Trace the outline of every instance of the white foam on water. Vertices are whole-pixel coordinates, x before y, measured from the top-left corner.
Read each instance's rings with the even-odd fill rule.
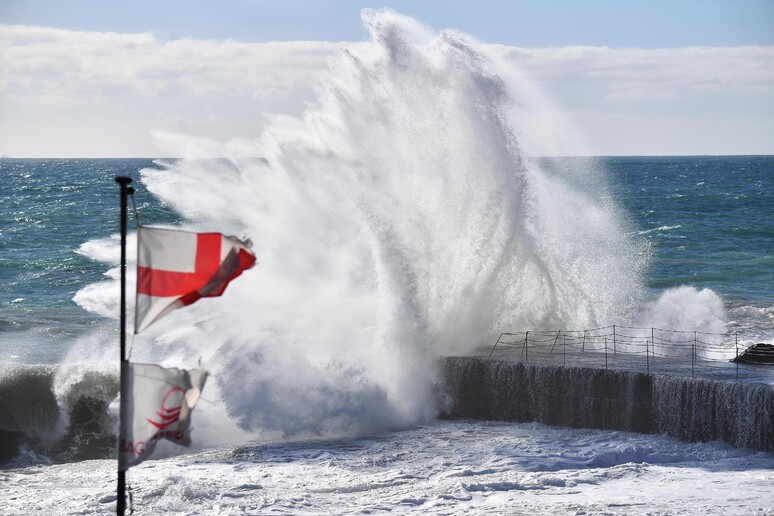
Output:
[[[335,514],[359,513],[442,514],[484,513],[491,514],[533,513],[603,514],[768,514],[774,511],[774,455],[733,448],[721,443],[686,443],[665,437],[613,431],[557,428],[538,424],[456,421],[441,421],[428,425],[356,439],[320,440],[289,443],[256,443],[242,447],[223,447],[179,457],[145,462],[127,472],[135,514],[250,513]],[[99,460],[2,472],[4,510],[16,515],[34,511],[115,514],[115,461]]]
[[[723,362],[732,358],[736,351],[736,342],[727,321],[728,317],[722,298],[710,289],[699,290],[693,287],[683,285],[679,287],[671,288],[661,293],[659,297],[646,305],[638,316],[636,324],[641,327],[653,327],[672,331],[667,332],[656,331],[658,338],[654,351],[663,356],[683,356],[690,351],[688,347],[693,338],[696,342],[696,353],[699,358]]]

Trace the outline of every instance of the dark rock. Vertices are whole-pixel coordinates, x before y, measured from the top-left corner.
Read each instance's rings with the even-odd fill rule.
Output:
[[[730,361],[735,362],[750,364],[757,364],[774,365],[774,344],[757,343],[749,347],[737,357]]]

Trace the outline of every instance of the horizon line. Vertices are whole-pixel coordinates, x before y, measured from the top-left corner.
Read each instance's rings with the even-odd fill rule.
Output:
[[[532,159],[537,158],[541,159],[552,158],[650,158],[673,157],[774,157],[774,153],[741,153],[737,154],[620,154],[578,155],[555,155],[525,156],[525,158]],[[227,156],[216,156],[189,158],[178,156],[118,156],[108,157],[90,156],[68,157],[57,156],[53,157],[36,157],[32,156],[18,157],[6,155],[0,155],[0,160],[125,160],[129,159],[142,160],[170,160],[193,159],[199,160],[220,159],[231,159]],[[261,156],[249,156],[242,159],[266,159]]]

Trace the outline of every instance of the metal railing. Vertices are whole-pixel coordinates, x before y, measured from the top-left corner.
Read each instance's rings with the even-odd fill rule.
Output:
[[[592,359],[600,362],[604,354],[604,368],[614,367],[617,359],[626,357],[625,364],[629,366],[636,365],[650,373],[651,369],[665,363],[679,363],[686,367],[690,363],[692,377],[697,366],[707,367],[728,368],[731,360],[740,357],[739,333],[714,333],[612,325],[593,329],[509,332],[501,333],[490,352],[489,359],[499,347],[501,353],[509,351],[519,353],[519,359],[527,363],[531,360],[535,361],[560,360],[563,365],[567,365],[568,355],[572,365],[587,363]],[[739,360],[735,360],[738,380]],[[578,357],[587,357],[584,361]],[[635,357],[641,357],[641,362]]]

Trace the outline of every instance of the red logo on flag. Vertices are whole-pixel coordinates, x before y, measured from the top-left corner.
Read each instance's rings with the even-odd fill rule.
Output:
[[[179,421],[179,419],[185,392],[181,387],[175,386],[168,391],[164,396],[162,400],[161,407],[157,414],[159,421],[155,421],[149,418],[146,418],[147,421],[160,430],[164,430],[175,423]]]

